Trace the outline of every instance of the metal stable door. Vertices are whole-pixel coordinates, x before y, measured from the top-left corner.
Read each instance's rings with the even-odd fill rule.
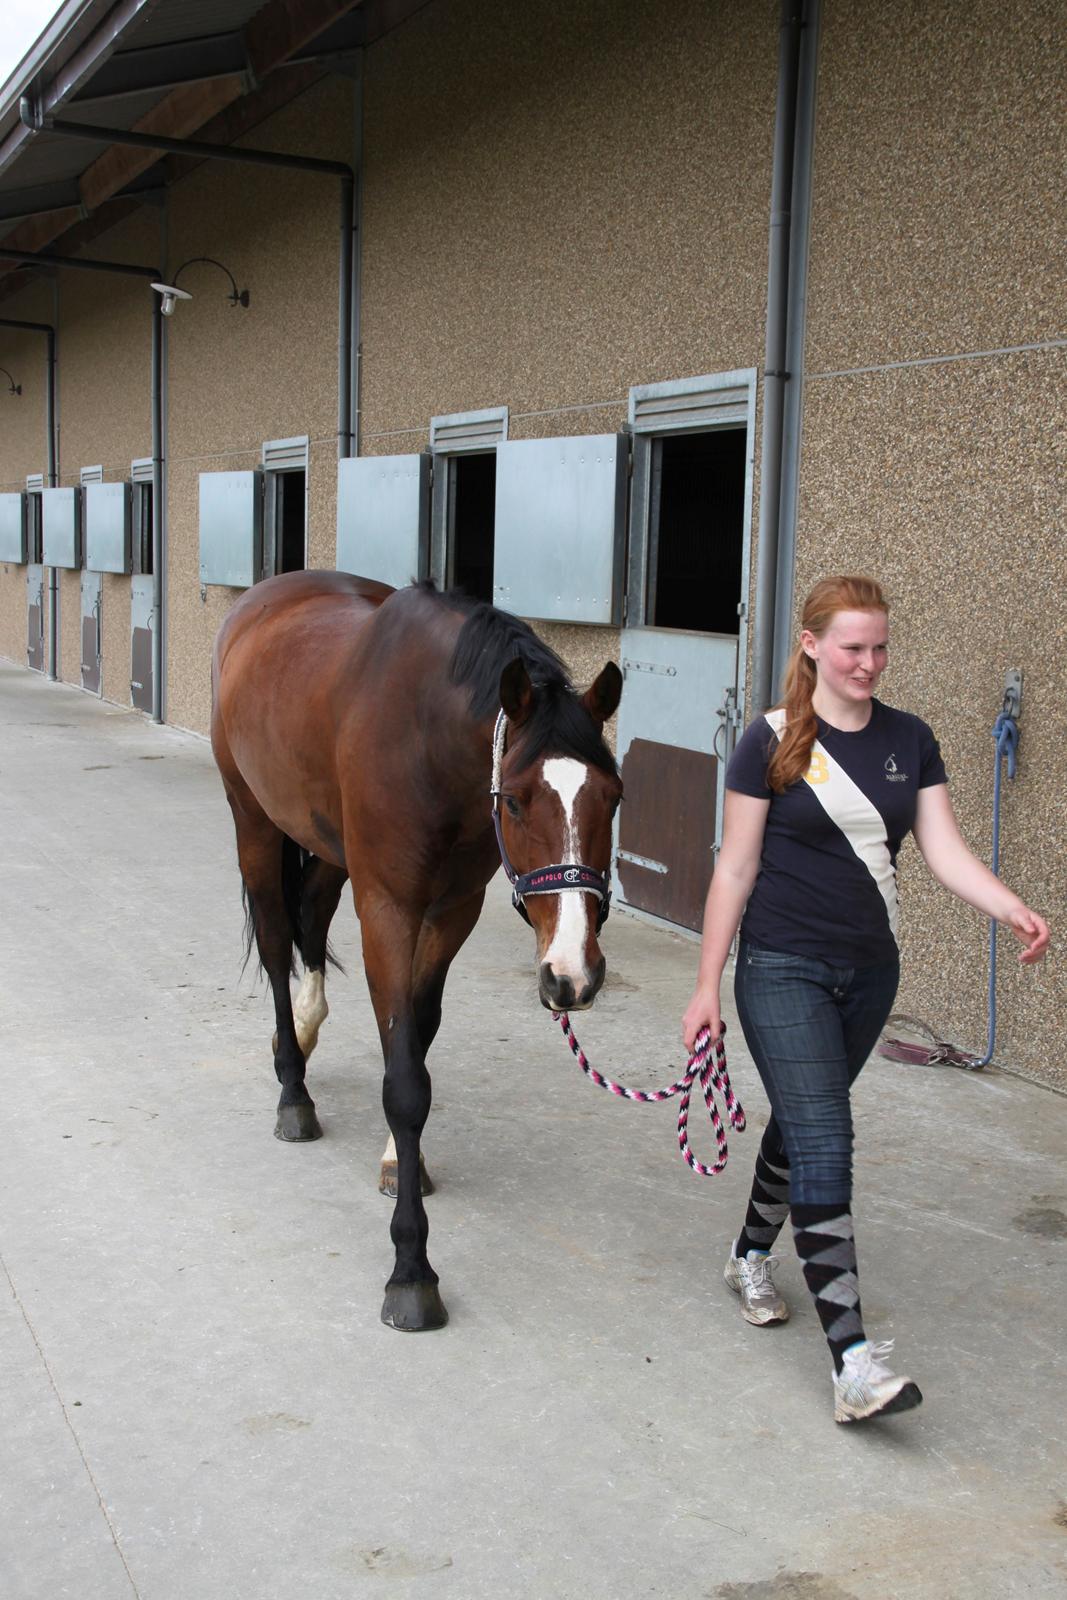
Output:
[[[39,564],[30,564],[27,568],[27,662],[31,669],[40,672],[45,671],[45,593],[44,566]]]
[[[733,703],[738,673],[738,638],[644,627],[624,629],[621,640],[624,687],[619,711],[617,752],[626,795],[619,813],[616,859],[620,902],[690,929],[700,929],[704,902],[721,834],[725,768],[733,738]]]
[[[151,714],[153,707],[153,668],[152,631],[156,624],[153,608],[153,579],[150,573],[131,576],[131,704],[138,709]]]
[[[99,572],[83,570],[81,574],[81,678],[83,690],[99,695],[102,693],[102,576]]]

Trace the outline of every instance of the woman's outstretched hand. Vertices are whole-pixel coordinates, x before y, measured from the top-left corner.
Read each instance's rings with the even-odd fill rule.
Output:
[[[696,1038],[702,1028],[707,1027],[713,1041],[718,1038],[722,1029],[719,994],[697,987],[682,1018],[682,1033],[687,1054],[692,1055]]]
[[[1025,906],[1021,906],[1004,920],[1025,947],[1019,954],[1019,961],[1023,964],[1034,964],[1043,958],[1049,942],[1049,929],[1042,918]]]

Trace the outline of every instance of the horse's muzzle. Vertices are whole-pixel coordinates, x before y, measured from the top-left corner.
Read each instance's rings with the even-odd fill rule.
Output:
[[[584,975],[584,981],[577,985],[570,975],[558,975],[549,962],[542,963],[539,969],[539,994],[543,1007],[555,1011],[573,1011],[589,1009],[603,984],[606,967],[605,959],[602,955],[589,973]]]

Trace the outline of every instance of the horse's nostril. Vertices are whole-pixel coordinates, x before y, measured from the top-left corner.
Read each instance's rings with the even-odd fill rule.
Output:
[[[565,1009],[574,1004],[575,994],[574,984],[571,979],[565,976],[558,976],[548,962],[542,964],[539,976],[542,990],[558,1009]]]
[[[592,1004],[603,983],[606,969],[605,960],[602,956],[593,971],[590,981],[582,989],[577,1003],[579,1007],[586,1007]]]

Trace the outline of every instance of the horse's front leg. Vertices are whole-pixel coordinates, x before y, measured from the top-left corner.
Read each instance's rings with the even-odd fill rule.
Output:
[[[431,1106],[431,1084],[417,1022],[412,991],[413,963],[420,916],[407,917],[396,906],[372,907],[367,896],[360,899],[360,913],[365,969],[381,1038],[384,1059],[383,1106],[397,1154],[396,1197],[390,1231],[396,1254],[394,1270],[386,1286],[382,1321],[402,1331],[420,1331],[442,1327],[448,1315],[438,1290],[438,1278],[427,1257],[428,1221],[422,1199],[420,1176],[420,1140]]]
[[[418,937],[413,964],[413,1005],[420,1044],[425,1058],[435,1038],[441,1021],[441,1004],[445,982],[451,962],[477,922],[484,900],[484,889],[480,889],[463,901],[432,917],[424,918]],[[379,1191],[390,1198],[397,1195],[397,1151],[391,1133],[380,1165]],[[434,1193],[435,1186],[426,1169],[424,1156],[420,1151],[420,1184],[423,1197]]]

